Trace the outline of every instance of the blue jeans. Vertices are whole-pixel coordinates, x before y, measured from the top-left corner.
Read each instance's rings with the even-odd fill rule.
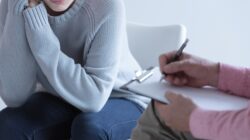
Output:
[[[75,108],[61,99],[47,93],[39,92],[32,95],[26,103],[20,107],[16,108],[7,108],[0,112],[0,140],[67,140],[71,138],[73,140],[125,140],[129,138],[131,134],[132,129],[135,127],[137,120],[140,116],[143,110],[140,106],[128,100],[124,99],[113,98],[109,99],[105,106],[100,112],[96,113],[84,113]]]

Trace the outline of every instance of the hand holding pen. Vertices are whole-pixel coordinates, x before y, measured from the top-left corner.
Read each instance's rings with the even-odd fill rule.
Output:
[[[187,45],[187,44],[189,41],[189,39],[186,39],[184,43],[183,43],[179,49],[166,63],[167,64],[177,61],[178,61],[181,56],[184,49]],[[159,80],[161,81],[167,76],[167,72],[166,74],[165,72],[161,70],[163,73],[163,75],[161,79]],[[161,60],[160,61],[160,65],[162,65]],[[165,64],[164,61],[163,64]]]
[[[208,86],[217,87],[218,85],[219,66],[219,62],[214,62],[186,53],[181,53],[181,55],[177,55],[177,51],[171,51],[173,52],[166,53],[160,56],[159,61],[160,59],[160,69],[162,73],[167,73],[162,77],[165,79],[170,83],[179,86],[188,86],[197,87]],[[177,58],[173,56],[178,56]],[[175,58],[175,62],[174,59],[172,59]]]

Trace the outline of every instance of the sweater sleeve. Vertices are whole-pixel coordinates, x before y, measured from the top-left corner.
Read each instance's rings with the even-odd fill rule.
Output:
[[[8,3],[8,0],[1,0],[0,3],[0,43],[1,41],[2,36],[3,32],[3,31],[6,19],[7,12],[8,8],[7,10],[8,5],[7,7]]]
[[[0,95],[8,107],[15,107],[19,106],[25,102],[28,98],[35,90],[37,65],[28,45],[24,25],[24,18],[22,14],[25,5],[27,1],[25,0],[1,0],[0,19],[1,28],[0,36],[1,34],[0,47]]]
[[[123,18],[118,17],[107,17],[102,23],[94,35],[88,55],[84,65],[76,64],[73,59],[68,56],[60,50],[60,42],[53,32],[48,22],[47,14],[43,4],[41,4],[33,8],[30,8],[24,11],[24,15],[26,22],[26,33],[32,52],[46,77],[50,83],[60,96],[68,102],[84,112],[88,111],[93,112],[99,111],[104,105],[109,97],[117,75],[120,58],[122,38],[125,28],[125,22]]]
[[[250,69],[248,68],[235,67],[228,65],[224,64],[220,64],[220,68],[219,79],[218,88],[222,90],[236,95],[245,97],[250,98]]]
[[[250,106],[249,104],[248,108],[242,110],[236,111],[209,111],[200,109],[196,109],[192,114],[190,120],[190,126],[191,132],[194,137],[202,139],[221,140],[248,140],[250,137]]]
[[[190,125],[191,133],[197,138],[205,139],[220,140],[248,140],[250,136],[250,104],[247,108],[242,110],[236,111],[211,111],[199,109],[197,109],[191,113]],[[233,67],[225,64],[220,64],[219,83],[218,87],[222,90],[236,95],[250,98],[249,89],[250,91],[250,69],[237,67]]]

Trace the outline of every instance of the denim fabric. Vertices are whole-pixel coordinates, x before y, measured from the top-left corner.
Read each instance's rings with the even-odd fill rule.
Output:
[[[110,99],[105,106],[100,112],[96,113],[82,113],[75,118],[73,123],[72,126],[72,140],[125,140],[129,139],[133,128],[136,126],[137,121],[144,110],[138,105],[132,102],[125,99]]]
[[[46,93],[40,92],[41,93],[36,93],[30,97],[26,103],[20,107],[16,108],[7,108],[0,112],[0,140],[64,140],[70,137],[71,124],[74,118],[80,112],[72,106],[68,104],[62,100],[56,97]]]
[[[59,98],[47,93],[39,92],[32,95],[26,103],[20,107],[16,108],[6,108],[0,112],[0,140],[67,140],[71,138],[73,140],[96,140],[100,139],[103,140],[107,139],[118,140],[124,140],[129,138],[132,130],[135,126],[137,120],[141,114],[143,110],[141,107],[134,103],[125,99],[121,99],[113,98],[109,99],[107,103],[101,111],[97,113],[82,113],[77,109]]]

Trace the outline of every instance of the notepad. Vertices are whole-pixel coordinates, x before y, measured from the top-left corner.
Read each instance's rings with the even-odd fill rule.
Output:
[[[200,107],[205,109],[212,110],[216,110],[220,111],[227,110],[239,110],[247,107],[248,105],[249,99],[232,95],[223,92],[211,87],[198,88],[174,86],[169,83],[165,81],[160,83],[159,79],[161,78],[161,74],[158,68],[157,68],[155,69],[154,70],[154,74],[149,79],[142,83],[139,83],[135,82],[127,86],[128,90],[129,90],[141,95],[146,96],[165,103],[168,103],[167,99],[165,98],[165,94],[167,91],[171,91],[175,93],[184,95],[184,96],[189,98]]]

